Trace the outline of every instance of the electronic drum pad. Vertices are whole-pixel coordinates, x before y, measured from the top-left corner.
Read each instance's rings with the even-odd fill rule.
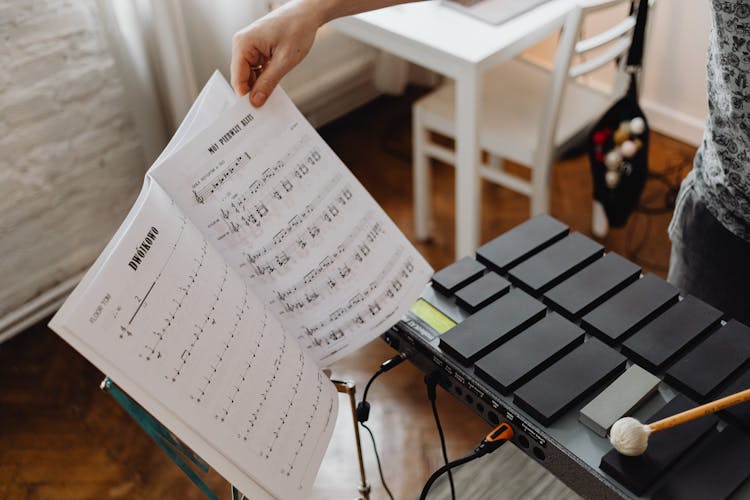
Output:
[[[705,402],[750,387],[750,329],[693,296],[681,297],[677,289],[653,274],[641,275],[641,268],[602,246],[547,215],[539,215],[477,249],[476,258],[466,257],[437,272],[409,314],[382,338],[426,373],[442,372],[440,385],[491,424],[506,420],[514,429],[513,443],[586,498],[620,498],[689,499],[750,498],[750,401],[652,436],[644,456],[625,457],[613,450],[605,434],[614,421],[629,414],[646,424]]]

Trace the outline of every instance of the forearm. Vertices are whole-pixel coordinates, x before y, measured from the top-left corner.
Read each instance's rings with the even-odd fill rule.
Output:
[[[416,1],[414,0],[296,0],[315,5],[315,9],[320,15],[319,21],[321,25],[337,18],[356,14],[385,7]]]
[[[280,80],[304,58],[309,51],[314,41],[317,29],[327,22],[337,18],[407,2],[408,0],[291,0],[234,34],[233,39],[231,70],[232,86],[239,95],[244,95],[252,90],[251,101],[255,106],[261,106],[271,94]]]

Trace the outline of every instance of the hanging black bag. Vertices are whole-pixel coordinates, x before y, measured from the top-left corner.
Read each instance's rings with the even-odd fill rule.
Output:
[[[603,205],[610,227],[619,227],[624,226],[631,212],[636,208],[648,176],[649,125],[638,103],[637,82],[636,74],[641,65],[649,0],[634,1],[630,9],[635,9],[637,4],[637,13],[632,42],[627,59],[627,67],[630,73],[630,83],[625,96],[615,103],[600,119],[593,128],[588,139],[588,149],[593,181],[593,197]]]

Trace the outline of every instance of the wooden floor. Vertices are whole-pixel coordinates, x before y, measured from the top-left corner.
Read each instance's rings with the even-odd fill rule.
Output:
[[[203,498],[200,493],[98,385],[103,375],[41,324],[0,346],[0,499],[49,498],[61,499],[100,498]],[[324,137],[407,235],[413,236],[409,132],[409,104],[418,92],[413,90],[406,97],[381,99],[321,130]],[[396,499],[416,499],[427,476],[441,464],[437,435],[420,373],[406,362],[374,383],[369,398],[373,406],[370,421],[377,440],[387,481]],[[651,216],[635,215],[626,228],[615,230],[603,241],[606,247],[639,262],[645,269],[665,277],[670,249],[666,231],[670,213]],[[579,156],[557,163],[552,182],[551,214],[577,230],[589,234],[591,184],[586,159]],[[352,438],[352,421],[343,404],[335,436],[316,482],[314,499],[355,498],[358,475]],[[435,238],[430,242],[416,245],[436,269],[453,261],[453,172],[449,166],[436,165],[434,187]],[[502,457],[518,465],[499,472],[496,482],[507,481],[509,497],[540,498],[569,495],[560,483],[542,472],[541,468],[509,447]],[[528,218],[528,199],[492,185],[482,186],[482,238],[484,242]],[[451,458],[470,452],[489,428],[461,404],[439,391],[438,404]],[[378,340],[332,367],[335,378],[354,380],[360,389],[381,362],[395,353]],[[695,149],[657,134],[652,137],[651,168],[678,177],[680,165],[689,165]],[[369,440],[364,441],[367,471],[375,499],[384,498]],[[667,191],[665,182],[651,181],[643,198],[650,205],[662,205]],[[213,472],[207,482],[225,498],[229,487]],[[487,498],[475,487],[458,498]]]

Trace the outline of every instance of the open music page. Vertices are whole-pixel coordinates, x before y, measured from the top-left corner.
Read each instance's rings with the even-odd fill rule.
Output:
[[[336,422],[337,391],[313,361],[284,329],[238,274],[156,183],[147,181],[137,208],[119,233],[119,243],[99,265],[98,272],[55,317],[50,326],[238,488],[254,498],[303,498],[313,482]]]
[[[234,97],[226,81],[217,73],[210,79],[166,149],[148,172],[139,198],[108,245],[49,325],[235,486],[252,498],[303,498],[310,489],[331,436],[337,410],[337,393],[317,365],[330,363],[377,336],[396,322],[416,299],[432,270],[279,89],[261,111]]]
[[[431,268],[279,88],[261,109],[252,108],[247,99],[240,99],[211,125],[148,173],[162,186],[254,292],[263,300],[285,329],[324,367],[368,342],[397,322],[415,301],[432,274]]]

